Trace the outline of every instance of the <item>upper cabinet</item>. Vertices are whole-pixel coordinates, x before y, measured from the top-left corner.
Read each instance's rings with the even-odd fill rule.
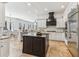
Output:
[[[58,18],[57,19],[57,26],[55,27],[60,28],[65,28],[65,22],[62,17]]]
[[[0,3],[0,27],[4,27],[5,19],[5,4],[4,3]]]
[[[46,28],[46,20],[37,20],[37,27],[40,28]]]

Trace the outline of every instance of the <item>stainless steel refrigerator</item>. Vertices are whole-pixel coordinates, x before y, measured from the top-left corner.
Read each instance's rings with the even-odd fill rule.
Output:
[[[78,57],[79,55],[79,6],[77,5],[75,9],[74,7],[68,15],[67,29],[68,34],[67,32],[68,40],[67,38],[68,42],[68,48],[70,52],[72,55],[73,56]]]

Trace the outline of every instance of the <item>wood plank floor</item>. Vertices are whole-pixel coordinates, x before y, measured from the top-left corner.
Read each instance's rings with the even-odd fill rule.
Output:
[[[56,41],[49,41],[49,46],[47,54],[46,58],[47,57],[72,57],[72,56],[66,46],[64,42]],[[36,57],[36,56],[22,53],[22,42],[21,42],[14,38],[10,38],[13,40],[10,40],[10,57]]]
[[[49,57],[72,57],[72,56],[69,51],[64,42],[56,41],[49,41],[49,47],[47,55]]]

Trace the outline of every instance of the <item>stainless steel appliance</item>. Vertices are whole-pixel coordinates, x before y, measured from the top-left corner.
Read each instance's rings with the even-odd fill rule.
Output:
[[[76,8],[72,9],[70,13],[68,15],[68,27],[67,25],[68,29],[67,28],[68,35],[68,48],[72,55],[73,56],[78,57],[79,55],[79,6],[77,4]]]

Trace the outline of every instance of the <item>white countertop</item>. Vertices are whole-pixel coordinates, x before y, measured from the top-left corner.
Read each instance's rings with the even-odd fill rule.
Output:
[[[8,36],[0,36],[0,40],[6,39],[10,37]]]
[[[45,37],[47,36],[43,34],[42,36],[37,36],[36,33],[37,32],[34,33],[22,34],[22,36],[30,36],[41,37]]]

